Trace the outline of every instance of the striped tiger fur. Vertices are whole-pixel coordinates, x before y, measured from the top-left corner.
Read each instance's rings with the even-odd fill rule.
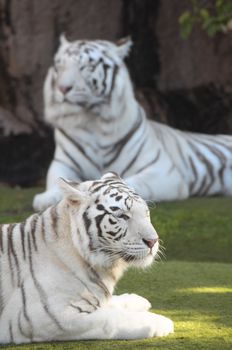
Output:
[[[151,305],[146,299],[134,294],[112,295],[115,284],[126,268],[131,265],[144,267],[151,264],[158,252],[159,246],[157,234],[150,221],[148,208],[145,202],[127,186],[116,174],[108,173],[98,180],[79,183],[60,180],[60,186],[64,197],[57,205],[50,207],[40,214],[33,214],[24,223],[0,225],[0,343],[22,343],[57,340],[96,339],[132,339],[166,335],[174,330],[172,321],[162,316],[147,311]]]
[[[134,96],[131,80],[123,60],[128,53],[131,45],[131,40],[122,41],[117,45],[107,41],[79,41],[69,42],[63,37],[52,67],[48,71],[44,87],[45,118],[55,129],[55,137],[56,147],[55,154],[47,175],[47,191],[35,197],[34,202],[34,208],[38,210],[56,202],[60,197],[60,193],[54,183],[56,178],[60,176],[71,179],[88,180],[97,178],[106,171],[115,171],[146,200],[162,201],[183,199],[190,196],[223,195],[232,195],[232,137],[223,135],[207,135],[180,131],[162,124],[147,119],[143,109]]]

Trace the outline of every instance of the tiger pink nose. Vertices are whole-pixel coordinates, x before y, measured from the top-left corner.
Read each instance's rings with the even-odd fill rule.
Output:
[[[143,242],[150,248],[152,248],[158,240],[158,238],[154,239],[150,239],[150,240],[143,239]]]
[[[58,88],[64,95],[68,93],[72,88],[72,86],[64,85],[59,85]]]

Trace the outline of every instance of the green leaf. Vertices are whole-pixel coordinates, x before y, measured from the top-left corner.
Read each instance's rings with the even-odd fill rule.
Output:
[[[209,13],[207,9],[201,9],[200,11],[200,15],[203,21],[210,19],[209,18]]]
[[[191,32],[193,27],[193,23],[194,21],[192,16],[190,12],[189,11],[185,11],[179,18],[180,30],[180,34],[183,39],[187,39]]]
[[[232,20],[232,0],[212,0],[210,6],[207,1],[206,7],[201,8],[201,2],[198,0],[191,0],[192,5],[192,9],[186,11],[182,13],[179,18],[180,34],[182,38],[186,39],[190,34],[192,30],[194,25],[200,25],[207,33],[211,38],[218,32],[222,31],[223,27],[226,27],[228,23]]]
[[[221,30],[221,25],[218,25],[214,23],[210,25],[206,28],[206,30],[207,32],[210,37],[212,37],[218,32]]]
[[[216,0],[215,3],[216,7],[219,7],[223,5],[224,1],[225,0]]]
[[[185,13],[184,11],[180,17],[179,17],[178,21],[180,25],[181,25],[187,21],[189,21],[191,17],[191,15],[190,11],[185,11]]]

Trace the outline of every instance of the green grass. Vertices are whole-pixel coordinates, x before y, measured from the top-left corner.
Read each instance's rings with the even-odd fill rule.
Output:
[[[204,261],[225,262],[232,263],[232,198],[214,197],[212,198],[192,198],[185,201],[181,201],[173,203],[159,203],[156,209],[152,210],[152,221],[155,227],[163,241],[166,248],[167,260],[174,259],[189,261]]]
[[[191,199],[186,201],[173,203],[161,203],[151,210],[152,221],[166,248],[166,258],[144,271],[132,269],[128,271],[116,288],[116,293],[133,292],[141,295],[151,300],[153,311],[171,317],[175,324],[175,333],[167,337],[135,341],[88,341],[26,345],[22,346],[2,346],[1,349],[14,349],[21,350],[32,349],[36,350],[85,349],[97,350],[116,349],[131,350],[138,349],[183,350],[200,350],[204,349],[215,350],[232,350],[232,198],[215,198]],[[22,190],[18,189],[0,188],[0,223],[18,221],[28,216],[31,211],[31,202],[34,193],[39,190],[32,189]]]

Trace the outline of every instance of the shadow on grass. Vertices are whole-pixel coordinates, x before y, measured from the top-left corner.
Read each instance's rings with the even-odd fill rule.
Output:
[[[211,293],[203,292],[199,292],[197,293],[189,291],[178,291],[177,289],[176,303],[179,303],[181,306],[182,317],[185,318],[186,314],[190,321],[196,319],[197,314],[201,313],[201,317],[207,316],[209,322],[213,322],[219,326],[228,327],[232,327],[232,316],[228,314],[229,309],[232,313],[232,308],[231,304],[232,298],[232,292],[209,292]],[[222,315],[222,309],[227,310],[226,314]],[[217,290],[217,287],[214,288]]]
[[[1,349],[16,350],[54,350],[52,349],[61,350],[112,350],[116,349],[121,350],[143,350],[143,349],[182,350],[231,350],[231,345],[232,343],[227,341],[220,337],[214,337],[210,339],[204,337],[200,337],[195,339],[191,339],[187,337],[183,336],[174,338],[174,336],[171,336],[163,338],[154,338],[150,340],[118,341],[87,341],[65,342],[44,343],[38,344],[33,344],[22,346],[5,346]]]

